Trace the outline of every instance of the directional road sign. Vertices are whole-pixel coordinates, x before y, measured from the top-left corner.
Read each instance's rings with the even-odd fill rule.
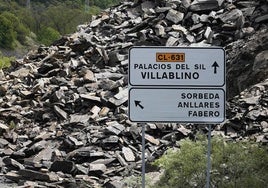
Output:
[[[225,91],[222,89],[216,89],[200,88],[196,89],[182,88],[131,88],[129,91],[129,106],[130,110],[129,115],[130,120],[134,122],[183,122],[204,123],[215,122],[219,123],[224,121],[225,117]]]
[[[204,87],[211,86],[213,87],[225,85],[225,51],[221,48],[196,48],[162,47],[135,47],[130,49],[129,60],[129,84],[132,86],[187,86]]]
[[[129,119],[134,122],[174,122],[197,123],[219,123],[224,121],[225,117],[225,89],[226,85],[225,78],[225,51],[221,48],[199,48],[163,47],[132,47],[129,53]]]

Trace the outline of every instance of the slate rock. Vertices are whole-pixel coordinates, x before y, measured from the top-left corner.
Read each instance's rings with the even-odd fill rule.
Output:
[[[104,185],[107,187],[116,188],[124,188],[125,186],[124,182],[121,177],[115,177],[113,178],[108,182]]]
[[[94,176],[96,175],[100,175],[104,174],[107,169],[106,165],[102,164],[90,164],[89,167],[89,174]]]
[[[205,11],[218,10],[221,5],[223,1],[224,0],[195,0],[191,3],[190,7],[189,7],[191,11],[196,12],[201,11]]]
[[[107,144],[114,144],[118,143],[119,139],[118,136],[112,135],[114,136],[110,136],[102,140],[102,143]]]
[[[10,73],[9,76],[15,78],[23,78],[28,76],[30,72],[31,71],[27,68],[21,68],[15,71]]]
[[[5,75],[2,69],[0,71],[0,81],[6,80],[5,79]]]
[[[184,13],[174,10],[175,9],[170,9],[168,12],[167,16],[166,14],[166,19],[170,21],[171,21],[176,24],[182,21],[184,17]]]
[[[85,144],[83,142],[78,140],[74,137],[70,136],[69,136],[64,140],[65,142],[68,146],[69,147],[74,147],[75,148],[83,146]]]
[[[85,124],[89,121],[90,117],[89,115],[83,115],[71,114],[70,117],[70,123],[80,123]]]
[[[244,25],[245,20],[243,14],[241,10],[237,9],[234,9],[228,12],[226,12],[220,15],[219,17],[222,21],[223,22],[230,25],[235,27],[236,28],[242,28]]]
[[[51,182],[50,176],[48,174],[33,170],[27,169],[20,169],[18,172],[19,176],[20,174],[21,176],[26,178],[32,180]]]
[[[254,61],[253,68],[254,71],[264,72],[265,75],[268,71],[268,50],[264,50],[266,51],[263,51],[257,54]]]
[[[145,134],[145,139],[152,143],[156,145],[159,145],[160,143],[161,142],[157,139],[156,139],[152,136],[148,134]]]
[[[116,151],[115,154],[118,161],[120,162],[121,166],[127,166],[128,164],[125,160],[121,155],[119,151]]]
[[[113,122],[107,122],[106,125],[107,125],[106,129],[111,132],[117,135],[119,135],[125,128],[124,126],[115,121],[111,121]]]
[[[0,147],[3,148],[8,145],[9,145],[9,143],[6,139],[2,138],[0,138]]]
[[[264,14],[266,15],[258,16],[255,20],[255,22],[259,23],[263,22],[267,22],[268,18],[268,14]]]
[[[58,106],[56,105],[54,105],[54,110],[59,117],[65,119],[65,121],[68,117],[68,114]]]
[[[56,172],[60,171],[64,173],[72,174],[75,173],[76,169],[76,166],[74,162],[72,161],[68,161],[64,160],[66,161],[54,161],[51,166],[50,169],[52,171]]]
[[[102,22],[101,19],[95,19],[97,20],[93,20],[90,24],[90,27],[96,27]]]
[[[0,123],[0,134],[7,131],[9,129],[8,126],[2,123]]]
[[[3,163],[7,166],[14,168],[16,170],[24,169],[25,168],[22,164],[15,160],[9,157],[5,157],[4,159],[3,157]]]
[[[0,97],[4,97],[6,95],[7,91],[6,87],[2,86],[0,86]]]
[[[34,156],[33,160],[39,163],[46,162],[46,161],[48,162],[52,161],[53,154],[54,150],[52,147],[48,146],[49,147],[45,148],[39,152],[39,153]]]
[[[134,162],[135,161],[135,157],[134,154],[131,149],[127,147],[123,147],[122,150],[122,152],[126,161],[130,162]]]
[[[77,174],[82,174],[87,175],[89,171],[89,169],[88,168],[83,166],[84,165],[76,164]]]
[[[24,178],[16,172],[18,171],[11,171],[5,174],[5,178],[6,178],[13,181],[18,183],[20,181],[22,180],[20,179]]]
[[[126,102],[128,99],[128,89],[127,88],[120,91],[113,97],[109,99],[109,102],[115,105],[115,106],[119,106]]]

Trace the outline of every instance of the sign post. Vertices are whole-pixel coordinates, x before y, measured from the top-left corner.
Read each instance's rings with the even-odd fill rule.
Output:
[[[142,188],[145,188],[145,125],[144,123],[140,125],[142,125]]]
[[[206,188],[209,188],[210,182],[210,178],[211,162],[211,124],[209,124],[208,127],[209,130],[208,135],[208,145],[207,149],[208,147],[207,152],[207,169],[206,184]]]
[[[226,78],[225,52],[222,48],[214,47],[204,47],[200,48],[190,47],[134,47],[129,50],[129,94],[128,107],[129,119],[133,122],[143,123],[143,130],[146,122],[171,122],[209,124],[207,182],[207,186],[209,186],[210,159],[210,150],[211,124],[224,122],[225,118],[226,82]],[[143,182],[145,178],[145,169],[142,167]],[[143,147],[143,157],[145,157]],[[145,186],[144,182],[141,185]],[[144,137],[144,133],[141,135]],[[145,163],[145,159],[142,161]]]

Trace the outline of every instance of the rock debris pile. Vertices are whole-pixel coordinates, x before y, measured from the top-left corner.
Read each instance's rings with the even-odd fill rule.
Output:
[[[259,84],[252,86],[267,77],[267,40],[260,43],[254,43],[254,39],[267,33],[268,8],[267,1],[195,0],[146,1],[124,2],[119,5],[105,11],[100,15],[96,16],[89,24],[78,26],[78,31],[72,35],[63,37],[49,47],[40,47],[37,51],[31,52],[21,60],[15,61],[10,69],[0,72],[0,164],[1,174],[7,178],[20,184],[38,187],[95,187],[99,186],[121,188],[124,184],[122,180],[124,176],[140,174],[141,166],[141,127],[128,120],[127,112],[128,88],[127,90],[128,51],[131,46],[208,46],[213,45],[227,47],[228,71],[233,78],[247,76],[238,69],[232,67],[233,59],[240,54],[243,58],[248,47],[243,41],[247,40],[252,41],[257,49],[250,51],[250,57],[257,59],[257,63],[248,65],[247,71],[257,78],[246,84],[246,79],[241,83],[252,87],[229,101],[228,106],[228,120],[215,128],[214,133],[225,134],[234,139],[238,139],[242,136],[247,136],[260,142],[267,143],[268,135],[267,107],[268,97],[267,89],[268,85],[267,80]],[[167,147],[172,145],[175,141],[192,135],[193,125],[151,123],[146,125],[146,151],[147,160],[153,160],[161,155]],[[230,95],[236,95],[246,88],[238,87],[240,83],[230,84],[233,80],[229,79],[230,90],[235,90]],[[243,44],[245,50],[240,52]]]
[[[252,140],[266,144],[268,143],[268,87],[268,78],[266,80],[248,88],[233,98],[228,102],[227,113],[228,118],[225,123],[220,126],[222,128],[219,130],[225,130],[227,135],[235,139],[248,139]]]

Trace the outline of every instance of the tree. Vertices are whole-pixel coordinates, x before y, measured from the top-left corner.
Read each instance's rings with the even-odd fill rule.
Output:
[[[91,2],[92,4],[101,8],[104,9],[108,7],[112,7],[111,6],[116,4],[120,2],[120,0],[91,0]]]
[[[6,11],[1,14],[1,15],[8,19],[11,22],[13,33],[14,31],[15,37],[20,43],[24,44],[26,39],[26,37],[29,33],[29,29],[26,28],[19,19],[19,18],[12,13]]]
[[[14,45],[16,37],[14,36],[16,36],[14,31],[13,28],[11,21],[10,21],[6,18],[4,16],[0,15],[0,47],[7,48],[14,48]]]
[[[43,28],[39,34],[38,39],[42,44],[49,45],[54,41],[60,38],[60,33],[56,30],[50,27],[46,27],[44,28]]]
[[[84,18],[88,17],[89,19],[89,14],[85,14],[83,10],[83,9],[72,8],[63,3],[59,3],[61,4],[49,6],[47,10],[43,15],[46,19],[46,25],[51,27],[57,30],[61,35],[66,34],[74,32],[76,28],[75,27],[87,19]]]
[[[26,36],[30,36],[31,32],[37,35],[43,35],[39,37],[40,40],[46,38],[54,38],[50,36],[55,36],[55,30],[62,35],[68,34],[74,32],[76,29],[77,25],[82,24],[89,21],[92,15],[99,14],[100,10],[106,8],[119,2],[119,0],[37,0],[33,1],[27,0],[17,0],[13,1],[9,0],[0,0],[0,15],[2,15],[0,24],[0,46],[7,48],[14,48],[17,41],[24,45],[26,44]],[[44,35],[44,27],[49,27],[49,32],[50,37]],[[86,1],[88,5],[85,10],[85,5]],[[29,5],[31,2],[31,5],[27,7],[27,3]],[[52,28],[54,29],[52,33]]]

